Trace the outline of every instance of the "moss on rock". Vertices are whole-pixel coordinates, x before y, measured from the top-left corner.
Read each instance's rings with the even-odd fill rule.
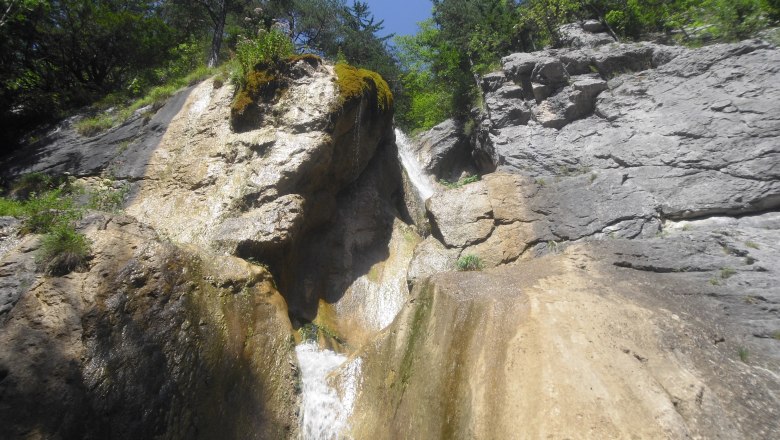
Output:
[[[300,62],[304,62],[316,69],[322,62],[321,58],[312,54],[301,54],[292,56],[278,62],[259,64],[244,76],[243,83],[237,92],[231,107],[231,122],[235,130],[240,131],[257,127],[262,119],[263,110],[260,104],[275,103],[289,87],[291,82],[291,74],[294,70],[294,66]]]
[[[379,112],[387,112],[392,110],[394,102],[393,95],[388,84],[378,73],[365,69],[360,69],[344,63],[337,63],[335,68],[340,95],[340,104],[343,105],[353,100],[357,99],[368,98],[376,101],[376,107]]]

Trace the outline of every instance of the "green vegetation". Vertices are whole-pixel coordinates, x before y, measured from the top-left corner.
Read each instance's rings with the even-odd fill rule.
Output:
[[[109,212],[115,212],[121,209],[131,188],[129,183],[118,184],[111,180],[107,180],[97,188],[91,191],[89,195],[89,200],[87,207],[94,210]]]
[[[73,222],[81,217],[81,210],[75,206],[71,193],[71,187],[66,183],[57,188],[45,190],[55,179],[45,175],[33,174],[22,177],[15,185],[17,197],[22,194],[25,198],[15,199],[0,197],[0,215],[14,216],[23,220],[22,232],[44,234],[37,257],[38,264],[48,275],[61,276],[84,266],[90,254],[89,246],[86,237],[74,230]],[[45,191],[40,194],[34,191],[26,192],[32,188]]]
[[[302,342],[317,342],[321,336],[336,342],[341,345],[345,344],[344,338],[342,338],[331,329],[325,325],[313,323],[306,323],[299,328],[298,332]]]
[[[159,109],[167,100],[181,89],[201,81],[214,73],[216,69],[209,69],[202,66],[184,76],[171,79],[165,84],[151,88],[146,95],[114,110],[110,113],[101,113],[93,117],[84,118],[75,124],[76,129],[82,136],[93,136],[120,124],[128,120],[135,112],[144,107],[151,106],[152,111]],[[106,104],[97,103],[98,109]]]
[[[70,223],[57,223],[51,230],[44,235],[41,241],[41,247],[37,256],[39,265],[48,275],[61,276],[84,267],[90,255],[90,246],[86,237],[76,231]]]
[[[772,333],[772,338],[776,340],[780,340],[780,330],[778,330]]]
[[[458,271],[479,271],[484,269],[484,263],[482,259],[475,255],[468,254],[459,258],[456,263],[456,267]]]
[[[760,248],[758,244],[752,241],[746,241],[745,244],[747,247],[758,250]]]
[[[747,363],[749,356],[749,351],[748,349],[744,347],[740,347],[738,350],[738,355],[740,359],[743,363]]]
[[[74,187],[69,180],[40,173],[33,173],[21,177],[11,186],[10,197],[0,197],[0,216],[12,216],[22,220],[22,233],[30,233],[43,234],[37,257],[39,267],[48,274],[59,276],[84,267],[90,255],[90,247],[87,238],[75,230],[75,224],[83,215],[85,208],[104,211],[115,211],[120,209],[130,188],[129,183],[119,184],[109,179],[105,180],[99,187],[84,194],[84,190]],[[85,198],[89,201],[81,207],[75,200]]]
[[[394,35],[382,35],[383,21],[374,19],[367,2],[343,0],[269,0],[259,3],[249,0],[142,0],[68,1],[21,0],[3,2],[0,37],[0,142],[13,146],[31,127],[69,115],[76,109],[92,106],[93,116],[78,122],[78,131],[89,137],[124,121],[140,108],[158,105],[182,87],[219,71],[214,86],[219,87],[226,81],[227,69],[213,70],[231,57],[236,83],[241,85],[258,64],[293,53],[315,54],[355,66],[359,79],[372,81],[380,93],[379,105],[388,108],[394,99],[397,125],[409,132],[428,128],[451,116],[466,126],[473,108],[483,102],[477,76],[499,67],[501,57],[513,52],[529,52],[561,45],[560,26],[571,21],[595,18],[609,25],[609,32],[621,40],[634,40],[665,33],[667,40],[695,44],[744,38],[780,20],[779,0],[434,0],[432,19],[421,23],[417,35],[397,37],[394,48],[386,43]],[[350,96],[357,92],[353,82],[343,89]],[[365,72],[376,72],[383,82]]]
[[[265,66],[273,65],[292,56],[295,51],[294,45],[288,36],[278,29],[273,29],[269,31],[262,30],[256,38],[241,38],[236,46],[236,55],[233,61],[237,64],[239,76],[236,79],[237,84],[244,86],[243,79],[255,71],[260,65]]]
[[[725,267],[720,269],[720,277],[723,279],[727,279],[735,275],[736,275],[737,271],[734,269],[729,267]]]
[[[440,180],[439,183],[444,186],[450,189],[456,189],[465,186],[465,185],[479,181],[481,179],[479,175],[473,175],[462,178],[456,182],[452,182],[445,180]]]
[[[714,286],[718,286],[720,285],[720,281],[716,278],[712,277],[709,281],[710,284]]]
[[[337,76],[337,83],[340,95],[340,102],[342,105],[353,100],[367,97],[376,101],[376,109],[381,112],[391,111],[393,107],[393,95],[388,84],[378,73],[365,69],[358,68],[344,63],[337,63],[335,69]]]
[[[220,87],[228,77],[226,69],[217,67],[233,56],[235,60],[231,65],[245,65],[252,69],[263,60],[263,51],[313,53],[335,60],[339,55],[352,65],[378,72],[385,78],[396,78],[398,69],[386,41],[390,36],[379,36],[384,23],[374,19],[366,2],[341,0],[268,0],[261,3],[250,0],[202,0],[195,2],[183,0],[107,0],[103,1],[73,0],[50,2],[42,0],[3,1],[0,16],[0,143],[11,148],[19,147],[23,135],[42,123],[53,122],[87,106],[91,107],[92,116],[78,122],[78,131],[86,136],[92,136],[125,121],[139,109],[151,105],[154,110],[177,90],[205,77],[216,73],[215,87]],[[237,74],[242,81],[249,68]],[[272,45],[264,37],[275,38]]]

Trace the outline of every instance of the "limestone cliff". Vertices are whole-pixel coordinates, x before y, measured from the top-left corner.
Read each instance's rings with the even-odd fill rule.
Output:
[[[377,79],[357,85],[359,93],[345,96],[333,67],[312,56],[292,60],[286,89],[274,100],[264,104],[260,117],[236,131],[230,122],[234,87],[207,80],[181,92],[150,117],[139,112],[123,125],[88,140],[76,134],[69,121],[43,137],[36,146],[5,160],[5,178],[32,171],[72,174],[76,185],[87,185],[97,176],[131,186],[122,214],[89,214],[78,226],[91,243],[92,255],[86,271],[53,278],[35,271],[39,236],[19,236],[16,221],[3,218],[0,254],[3,306],[0,310],[0,392],[1,438],[194,438],[277,439],[298,437],[300,377],[294,352],[294,326],[315,318],[321,299],[336,299],[359,277],[368,275],[366,254],[381,264],[384,247],[395,229],[400,252],[412,254],[400,231],[415,234],[399,221],[392,199],[402,187],[393,145],[390,102],[377,106]],[[378,330],[382,309],[366,311],[363,303],[340,307],[338,313],[357,323],[352,328]],[[355,294],[378,288],[381,280],[396,279],[396,311],[407,295],[405,259],[396,271],[377,275]],[[342,271],[344,257],[355,252],[354,270]],[[325,240],[343,243],[346,236],[355,241],[324,251]],[[323,258],[311,259],[312,248]]]
[[[77,224],[92,242],[93,256],[85,270],[54,278],[35,271],[39,237],[18,235],[19,221],[0,218],[0,413],[2,438],[294,438],[299,434],[301,376],[294,353],[295,328],[316,329],[312,338],[350,355],[341,372],[321,377],[332,410],[346,438],[774,438],[780,436],[780,214],[780,88],[776,81],[780,50],[760,40],[691,49],[647,43],[617,44],[592,24],[567,26],[562,33],[571,48],[507,55],[500,70],[480,78],[485,106],[474,111],[475,126],[448,121],[418,138],[415,155],[437,190],[428,200],[414,193],[419,176],[401,168],[392,128],[392,110],[375,75],[306,58],[290,60],[284,89],[243,115],[238,131],[230,118],[235,89],[207,80],[180,93],[152,115],[140,113],[105,134],[84,140],[70,128],[71,120],[44,136],[34,147],[2,162],[5,178],[29,171],[67,172],[83,183],[100,174],[131,186],[124,213],[90,213]],[[483,264],[483,272],[457,272],[458,261],[468,257]],[[454,180],[478,170],[481,179],[445,187],[432,179]],[[340,71],[365,82],[345,87]]]
[[[354,438],[400,438],[412,432],[421,438],[763,438],[779,436],[780,380],[780,298],[777,208],[780,195],[780,88],[775,80],[780,66],[780,51],[762,40],[691,49],[651,44],[616,44],[606,35],[590,34],[575,24],[567,29],[576,47],[506,56],[500,71],[482,77],[485,104],[473,134],[448,121],[420,138],[418,157],[431,173],[451,179],[473,165],[482,169],[482,180],[454,189],[442,187],[425,205],[433,233],[416,248],[408,277],[416,290],[393,324],[355,354],[363,366],[363,382],[352,423]],[[490,269],[483,273],[451,273],[459,258],[476,255]],[[470,133],[472,161],[461,159]]]

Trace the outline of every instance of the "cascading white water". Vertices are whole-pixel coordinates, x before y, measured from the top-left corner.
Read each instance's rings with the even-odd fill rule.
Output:
[[[415,188],[424,202],[434,194],[435,190],[427,174],[422,169],[412,151],[411,142],[407,136],[399,129],[395,129],[396,143],[402,164]]]
[[[296,354],[299,362],[302,385],[302,397],[301,440],[337,440],[345,438],[345,433],[357,393],[361,364],[361,360],[357,358],[345,364],[347,357],[329,350],[320,348],[316,342],[306,342],[296,346]],[[333,376],[338,369],[338,377]]]

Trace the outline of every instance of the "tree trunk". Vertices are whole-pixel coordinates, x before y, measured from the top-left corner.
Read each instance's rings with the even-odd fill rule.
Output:
[[[219,11],[215,11],[214,17],[214,35],[213,35],[210,53],[207,65],[211,68],[216,67],[219,61],[219,57],[223,36],[227,12],[227,0],[222,0],[218,3],[219,7]]]

